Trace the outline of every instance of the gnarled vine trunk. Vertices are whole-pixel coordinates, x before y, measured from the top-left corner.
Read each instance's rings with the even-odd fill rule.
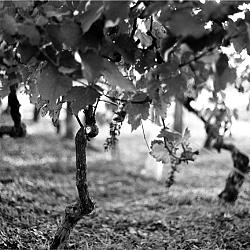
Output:
[[[14,126],[1,126],[0,129],[0,137],[1,137],[6,134],[12,137],[24,137],[26,134],[26,126],[25,124],[21,122],[21,115],[19,111],[20,105],[20,104],[17,97],[16,92],[18,85],[16,84],[10,86],[10,92],[8,96],[8,105],[10,109],[10,114],[14,123]]]
[[[55,235],[52,243],[49,249],[63,249],[65,246],[69,237],[70,233],[73,228],[77,223],[83,216],[91,213],[94,208],[94,204],[90,198],[88,190],[87,179],[87,174],[86,153],[87,139],[84,127],[81,127],[78,131],[75,137],[76,157],[76,184],[78,192],[79,198],[77,202],[66,207],[65,212],[64,218]]]
[[[221,148],[227,150],[231,152],[234,168],[230,173],[227,178],[225,187],[223,191],[218,195],[220,199],[222,199],[227,202],[233,203],[237,200],[240,189],[243,184],[245,177],[245,176],[249,171],[249,158],[244,154],[238,150],[235,146],[231,144],[227,144],[223,143],[220,147]],[[216,148],[219,146],[215,144],[214,147]]]
[[[231,152],[234,168],[230,173],[227,178],[225,187],[223,191],[218,195],[219,198],[226,202],[232,203],[236,201],[238,197],[241,188],[244,182],[245,176],[250,170],[249,165],[249,157],[243,153],[238,150],[235,146],[231,144],[227,144],[223,142],[217,143],[212,144],[212,140],[216,137],[213,133],[213,126],[206,121],[198,111],[191,107],[190,102],[193,99],[187,98],[185,99],[179,99],[187,109],[189,111],[195,114],[204,122],[208,136],[205,144],[207,143],[218,150],[223,149],[227,150]]]

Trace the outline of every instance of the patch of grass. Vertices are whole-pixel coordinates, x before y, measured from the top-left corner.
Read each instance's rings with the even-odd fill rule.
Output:
[[[242,249],[250,249],[249,201],[242,196],[235,206],[224,206],[218,203],[216,195],[224,187],[225,179],[231,168],[232,163],[229,155],[225,153],[218,155],[208,155],[204,152],[195,163],[187,166],[182,166],[176,177],[176,182],[169,190],[165,188],[163,182],[158,182],[150,178],[145,178],[139,174],[142,167],[146,151],[145,145],[136,137],[130,139],[123,137],[120,142],[120,160],[116,161],[108,160],[102,152],[88,152],[88,178],[91,195],[95,198],[96,208],[94,212],[79,222],[71,235],[68,246],[69,249],[103,250],[120,249]],[[46,136],[33,135],[19,140],[8,138],[1,140],[0,176],[14,179],[12,183],[0,184],[0,249],[47,249],[63,213],[65,206],[78,198],[75,186],[75,166],[74,143],[69,141],[64,141],[52,135]],[[242,194],[249,194],[249,188],[245,184]],[[92,144],[97,147],[103,143],[97,140]]]

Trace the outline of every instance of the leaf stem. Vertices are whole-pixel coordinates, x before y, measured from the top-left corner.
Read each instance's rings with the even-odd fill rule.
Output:
[[[150,148],[146,138],[144,127],[142,121],[141,124],[144,140],[145,142],[149,152],[150,152]]]
[[[46,52],[41,49],[39,51],[42,53],[53,66],[58,67],[58,64],[54,61],[53,60]]]
[[[102,102],[103,102],[116,106],[117,106],[119,105],[115,103],[110,101],[104,100],[98,100]]]
[[[178,160],[179,163],[178,164],[182,162],[182,161],[186,162],[184,161],[194,161],[194,159],[190,157],[179,157],[173,153],[171,149],[168,147],[166,138],[164,136],[164,145],[167,150],[168,151],[170,156],[171,156],[177,160]],[[164,119],[162,117],[162,120],[163,128],[166,129],[166,127]]]
[[[80,127],[84,127],[78,115],[75,115],[76,119],[80,126]]]
[[[164,141],[165,147],[168,151],[170,155],[174,155],[173,154],[169,147],[168,147],[166,138],[164,136]],[[165,122],[163,118],[161,118],[164,130],[165,128],[166,130],[166,127]]]
[[[100,97],[99,97],[96,104],[94,109],[93,114],[94,116],[96,113],[97,107],[100,100]]]

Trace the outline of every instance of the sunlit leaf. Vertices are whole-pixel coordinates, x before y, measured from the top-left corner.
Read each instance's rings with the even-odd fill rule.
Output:
[[[67,93],[65,98],[66,100],[71,102],[71,106],[74,114],[78,114],[79,111],[85,108],[86,108],[87,105],[93,105],[100,96],[100,94],[92,87],[88,87],[74,86],[76,87],[72,87],[71,90]]]
[[[196,16],[192,15],[191,14],[189,10],[181,10],[173,12],[169,19],[166,23],[166,24],[169,28],[171,32],[177,36],[188,37],[186,36],[191,36],[197,38],[199,38],[203,36],[206,32],[205,28],[204,27],[205,23],[201,22]]]
[[[91,7],[86,11],[78,17],[79,21],[81,22],[81,26],[83,33],[87,32],[93,23],[101,16],[103,9],[103,3],[101,2],[96,2],[99,3]]]
[[[101,71],[106,80],[111,84],[111,85],[120,87],[121,88],[127,90],[135,90],[135,87],[131,81],[123,76],[115,64],[113,64],[107,60],[104,60],[103,64],[103,68]]]
[[[141,124],[142,119],[143,120],[147,120],[147,119],[149,115],[149,108],[150,106],[148,102],[145,102],[146,98],[147,100],[147,96],[145,93],[139,92],[135,94],[134,94],[131,101],[133,101],[133,103],[131,102],[127,103],[125,107],[125,111],[127,112],[128,116],[128,123],[131,124],[132,130],[132,131],[137,129]],[[134,103],[136,102],[143,102],[141,103]]]
[[[236,69],[232,68],[229,67],[228,62],[228,58],[225,54],[221,53],[216,63],[216,72],[214,82],[214,87],[216,91],[223,90],[226,88],[228,82],[229,83],[234,83],[234,82],[236,78]]]
[[[40,41],[40,34],[38,30],[35,26],[36,25],[29,23],[25,23],[27,24],[22,24],[18,26],[18,34],[26,36],[29,40],[31,45],[39,45]]]
[[[167,128],[164,129],[164,127],[160,132],[158,136],[156,137],[160,138],[164,138],[168,141],[170,142],[174,142],[179,140],[183,137],[182,136],[180,133],[171,131]]]
[[[80,26],[73,21],[69,19],[67,19],[61,23],[61,36],[63,40],[62,42],[63,42],[68,46],[72,48],[74,48],[78,47],[79,44],[81,39],[82,34]]]
[[[135,36],[139,39],[142,46],[145,47],[149,47],[152,43],[153,40],[152,37],[151,37],[139,30],[137,30]]]
[[[129,11],[129,1],[104,1],[104,7],[105,5],[104,14],[106,18],[105,26],[106,28],[116,26],[122,20],[128,17]]]
[[[13,16],[11,16],[7,14],[5,14],[2,21],[3,22],[2,25],[3,28],[8,34],[13,35],[16,33],[18,28],[17,29],[17,24]]]
[[[151,149],[150,153],[156,160],[157,161],[164,163],[169,163],[170,161],[169,153],[165,146],[164,142],[160,140],[155,140],[151,142]]]
[[[41,94],[42,98],[49,101],[49,105],[53,107],[55,107],[56,103],[56,101],[60,96],[65,95],[67,91],[71,88],[72,84],[72,80],[68,77],[61,74],[60,74],[54,66],[50,64],[47,64],[42,70],[39,74],[37,80],[39,92]]]

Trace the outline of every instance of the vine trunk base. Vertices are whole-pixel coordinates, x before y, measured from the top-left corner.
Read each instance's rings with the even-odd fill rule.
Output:
[[[249,165],[248,167],[249,162],[249,158],[244,154],[240,152],[237,148],[232,145],[228,145],[224,144],[223,146],[225,146],[223,148],[228,150],[231,151],[234,165],[234,168],[228,176],[227,178],[225,187],[223,191],[218,195],[220,199],[224,200],[225,202],[234,203],[237,199],[241,188],[244,182],[245,176],[249,171]]]
[[[15,84],[11,86],[10,87],[10,92],[8,96],[8,105],[10,110],[10,114],[14,123],[14,126],[1,126],[0,129],[0,137],[4,136],[2,135],[7,135],[11,137],[25,137],[26,133],[26,126],[25,124],[21,122],[21,115],[19,109],[21,105],[20,104],[17,97],[16,92],[18,86],[19,85]]]
[[[79,199],[77,202],[66,207],[64,216],[63,220],[61,224],[58,228],[53,240],[50,246],[50,249],[64,249],[68,239],[71,231],[80,219],[82,219],[84,215],[90,214],[94,209],[94,204],[90,198],[88,190],[87,181],[87,171],[86,156],[86,152],[87,140],[84,127],[81,127],[78,131],[75,138],[76,154],[76,184],[78,191]]]

